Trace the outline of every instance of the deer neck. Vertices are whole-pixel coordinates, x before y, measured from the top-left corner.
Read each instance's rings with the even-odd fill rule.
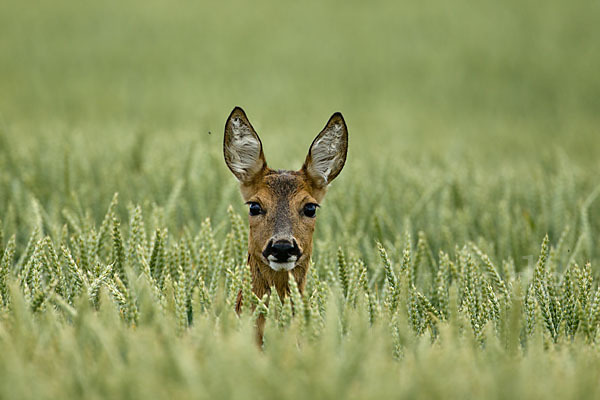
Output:
[[[270,266],[260,259],[249,253],[248,260],[251,269],[252,279],[252,288],[254,293],[260,298],[266,293],[270,293],[273,287],[276,289],[280,298],[286,297],[290,292],[288,271],[274,271]],[[310,263],[310,254],[308,254],[290,271],[298,285],[301,294],[304,289]]]

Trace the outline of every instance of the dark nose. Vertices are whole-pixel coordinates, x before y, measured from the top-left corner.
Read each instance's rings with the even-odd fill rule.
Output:
[[[299,248],[295,240],[291,241],[287,240],[279,240],[275,241],[270,241],[265,250],[263,254],[267,259],[271,256],[275,257],[278,262],[287,262],[293,256],[300,257],[300,253]]]

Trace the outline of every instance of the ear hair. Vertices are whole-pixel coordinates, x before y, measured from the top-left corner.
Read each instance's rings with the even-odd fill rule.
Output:
[[[345,122],[341,113],[334,113],[324,128],[314,140],[312,144],[302,169],[306,172],[316,186],[320,188],[325,188],[334,179],[338,176],[344,166],[346,160],[348,143],[348,134]]]
[[[250,123],[244,111],[239,107],[235,107],[229,116],[226,123],[223,146],[224,155],[226,164],[239,181],[246,184],[252,182],[257,175],[266,167],[266,162],[262,148],[262,144],[258,135]]]

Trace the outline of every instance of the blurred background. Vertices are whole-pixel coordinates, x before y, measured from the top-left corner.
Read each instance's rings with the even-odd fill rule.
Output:
[[[455,147],[457,138],[468,136],[476,146],[494,146],[509,136],[513,150],[525,145],[537,150],[554,145],[585,151],[587,141],[597,133],[600,104],[600,23],[600,4],[592,1],[482,1],[478,2],[429,0],[424,2],[373,1],[321,2],[222,1],[218,4],[186,1],[42,1],[30,3],[5,0],[0,7],[0,47],[3,53],[0,74],[0,108],[5,129],[31,128],[68,130],[93,124],[97,127],[124,126],[151,130],[186,129],[197,131],[197,140],[204,143],[208,130],[220,136],[224,120],[233,105],[243,106],[263,134],[270,157],[276,157],[274,137],[300,134],[298,146],[303,150],[331,113],[338,110],[346,114],[354,141],[365,138],[379,150],[389,149],[389,140],[400,146],[402,142],[417,137],[424,141],[434,138],[440,147]],[[293,148],[285,152],[298,155]]]
[[[177,230],[184,222],[197,226],[207,215],[219,220],[230,203],[243,213],[234,179],[223,164],[221,150],[223,123],[234,105],[242,106],[262,138],[268,162],[273,168],[299,168],[313,139],[333,112],[341,110],[349,126],[350,146],[347,168],[332,188],[329,201],[345,213],[330,211],[320,237],[359,241],[355,236],[364,231],[390,241],[407,229],[427,231],[435,248],[482,236],[494,242],[502,224],[493,220],[503,206],[513,232],[530,229],[524,247],[536,248],[548,230],[557,238],[569,217],[579,222],[580,207],[598,183],[600,102],[600,3],[596,1],[463,1],[321,1],[285,2],[224,0],[220,2],[141,0],[76,1],[66,0],[28,2],[5,0],[0,5],[0,207],[6,232],[17,231],[24,241],[31,227],[26,211],[33,201],[40,205],[49,227],[62,225],[65,207],[100,220],[114,192],[120,192],[123,205],[141,202],[150,214],[158,205],[166,214],[162,221]],[[514,246],[507,244],[497,255],[507,255]],[[440,236],[440,223],[448,229],[446,241]],[[591,231],[600,229],[591,217]]]

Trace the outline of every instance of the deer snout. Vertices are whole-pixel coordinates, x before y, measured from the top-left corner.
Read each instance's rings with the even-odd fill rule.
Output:
[[[283,263],[287,263],[294,262],[301,256],[301,252],[297,243],[294,239],[290,240],[270,240],[267,246],[263,252],[264,257],[271,262]]]

